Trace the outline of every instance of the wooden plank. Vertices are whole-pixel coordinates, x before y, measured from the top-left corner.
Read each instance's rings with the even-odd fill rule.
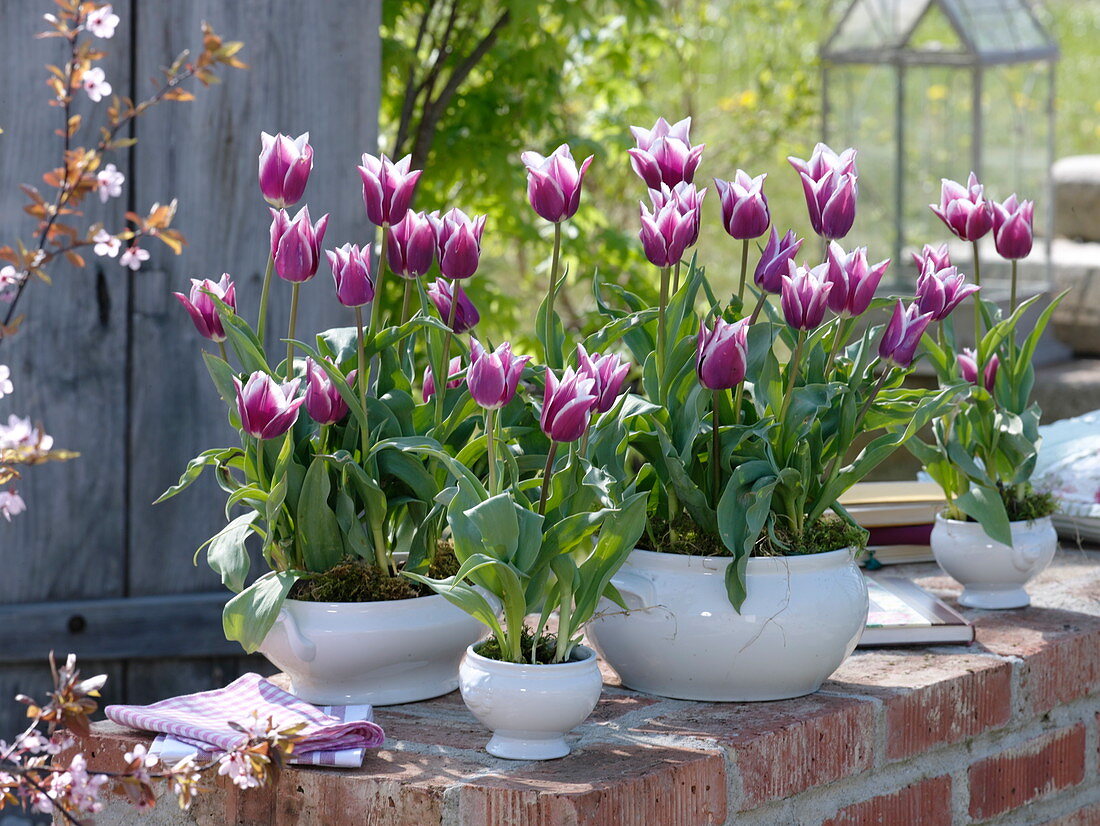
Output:
[[[155,74],[166,53],[175,53],[192,43],[202,20],[208,20],[223,37],[246,42],[240,57],[252,67],[246,72],[230,72],[224,83],[201,94],[198,99],[146,120],[134,155],[143,203],[173,195],[181,200],[176,222],[190,240],[181,257],[155,252],[150,271],[134,281],[134,362],[131,449],[136,459],[132,472],[129,592],[136,595],[208,590],[220,585],[201,559],[198,569],[190,563],[195,547],[224,524],[223,495],[209,479],[155,509],[149,503],[176,479],[189,458],[208,447],[236,443],[197,351],[203,344],[170,292],[186,292],[190,277],[217,277],[227,270],[235,278],[241,312],[254,322],[267,251],[270,216],[257,187],[256,170],[260,131],[310,132],[316,162],[306,194],[314,217],[332,212],[325,247],[370,239],[356,169],[361,152],[375,150],[380,77],[378,38],[381,0],[363,0],[351,16],[347,4],[305,4],[291,0],[248,0],[231,4],[211,0],[186,3],[143,4],[138,22],[137,77]],[[127,694],[131,701],[144,701],[221,684],[246,670],[271,670],[260,657],[246,658],[239,656],[182,663],[167,660],[134,662],[127,666]],[[303,290],[298,330],[305,334],[351,320],[334,298],[326,265]],[[285,334],[290,286],[274,284],[269,329],[272,343]]]
[[[115,259],[104,258],[77,272],[63,262],[52,270],[54,285],[31,284],[19,307],[28,316],[22,333],[0,346],[0,362],[11,366],[16,393],[0,402],[0,418],[15,412],[42,421],[59,445],[82,452],[74,462],[32,468],[18,486],[29,508],[9,525],[0,521],[0,603],[119,596],[124,589],[125,507],[125,361],[128,294],[126,273]],[[53,134],[61,124],[61,109],[48,106],[44,64],[63,62],[63,45],[57,39],[36,40],[33,35],[46,27],[41,15],[50,9],[39,0],[3,0],[0,30],[0,144],[0,243],[13,243],[17,234],[30,241],[34,222],[21,211],[25,199],[16,186],[20,183],[41,184],[40,174],[59,164],[61,139]],[[34,666],[5,667],[0,673],[0,737],[8,737],[24,720],[22,708],[7,701],[17,691],[40,694],[48,682],[47,643],[41,642]],[[115,39],[106,43],[110,54],[101,64],[116,91],[125,93],[129,88],[128,20],[131,0],[118,0],[113,5],[124,21]],[[116,199],[104,207],[94,196],[86,201],[86,217],[119,226],[126,199]],[[101,665],[119,692],[123,687],[119,665]],[[131,181],[126,154],[111,159]],[[77,111],[87,112],[92,104],[78,91]],[[89,144],[98,138],[93,126],[81,140]],[[21,628],[34,642],[34,627]]]
[[[0,663],[37,662],[43,649],[76,653],[80,658],[115,659],[139,659],[220,655],[236,656],[242,652],[237,643],[225,640],[221,627],[221,613],[227,595],[219,592],[108,599],[40,602],[0,606]],[[27,628],[36,629],[33,637],[24,633]]]

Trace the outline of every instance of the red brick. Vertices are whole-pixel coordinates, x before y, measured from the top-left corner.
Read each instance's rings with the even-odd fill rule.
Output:
[[[672,714],[656,718],[637,728],[640,733],[672,734],[710,740],[726,749],[740,774],[744,795],[740,808],[748,809],[863,771],[871,766],[875,712],[874,704],[867,700],[818,694],[807,697],[770,703],[717,704],[695,704]]]
[[[1071,814],[1062,817],[1047,824],[1047,826],[1097,826],[1100,822],[1100,804],[1094,804],[1085,807]]]
[[[605,743],[577,750],[562,760],[530,764],[512,772],[474,779],[459,792],[458,820],[465,826],[608,826],[612,824],[646,824],[650,826],[716,826],[726,821],[726,783],[724,761],[719,753],[686,749]]]
[[[940,745],[955,743],[1006,723],[1011,718],[1011,663],[993,657],[970,654],[944,654],[917,650],[861,652],[847,660],[824,687],[831,691],[852,692],[876,697],[883,703],[886,726],[886,760],[896,760],[922,753]]]
[[[1084,779],[1085,744],[1085,725],[1080,723],[1034,739],[1022,746],[988,758],[972,765],[969,770],[970,802],[969,810],[972,817],[982,819],[993,817],[1016,808],[1040,796],[1077,785]]]
[[[926,779],[895,792],[876,797],[845,807],[821,826],[897,826],[901,824],[920,824],[924,826],[951,826],[953,819],[951,803],[951,778],[947,776]]]
[[[976,622],[977,641],[988,650],[1001,655],[1020,657],[1023,661],[1019,666],[1020,699],[1027,714],[1042,714],[1061,704],[1065,704],[1100,690],[1100,618],[1080,613],[1053,609],[1030,608],[1020,611],[991,613],[983,616]]]

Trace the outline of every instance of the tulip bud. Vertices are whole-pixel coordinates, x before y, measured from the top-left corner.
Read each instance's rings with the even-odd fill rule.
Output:
[[[865,247],[857,248],[846,254],[836,241],[831,241],[828,248],[828,263],[826,279],[832,286],[828,299],[828,306],[836,314],[846,317],[855,317],[863,314],[868,309],[877,288],[890,262],[889,258],[872,266],[868,264]]]
[[[211,294],[236,311],[235,287],[228,274],[224,274],[217,283],[207,279],[191,279],[191,287],[188,298],[179,292],[173,294],[189,313],[196,328],[200,335],[215,342],[222,342],[227,339],[221,320]]]
[[[460,356],[455,356],[450,360],[448,370],[448,381],[446,385],[447,389],[453,389],[459,387],[462,382],[462,365]],[[426,367],[423,376],[422,399],[426,404],[435,393],[436,389],[434,375],[430,366]]]
[[[812,268],[804,266],[796,266],[794,262],[789,261],[789,274],[783,277],[781,293],[781,306],[788,325],[796,329],[807,331],[814,329],[822,323],[832,285],[826,279],[828,264],[822,264]]]
[[[918,278],[915,293],[915,303],[921,313],[930,313],[934,321],[942,321],[967,297],[978,292],[980,288],[976,285],[965,284],[965,276],[957,271],[956,267],[950,266],[937,270],[934,259],[930,259],[924,264],[924,269]]]
[[[788,230],[780,241],[777,229],[773,226],[768,240],[754,273],[754,281],[758,287],[767,292],[777,294],[781,292],[783,278],[789,273],[789,262],[793,261],[804,240],[797,238],[793,230]]]
[[[924,270],[927,261],[932,260],[936,270],[941,270],[951,266],[948,245],[944,243],[937,247],[933,247],[926,243],[920,253],[912,253],[913,260],[919,272]]]
[[[1030,254],[1033,244],[1033,219],[1034,205],[1032,201],[1025,200],[1018,203],[1014,193],[1001,204],[992,202],[994,239],[997,252],[1004,258],[1010,260],[1025,258]]]
[[[242,428],[248,435],[262,439],[276,438],[286,432],[297,420],[299,409],[305,401],[304,397],[295,398],[300,382],[299,378],[279,385],[264,371],[256,371],[250,375],[243,387],[239,379],[234,377],[237,393],[237,406]]]
[[[262,131],[261,136],[261,151],[259,157],[259,184],[265,200],[274,207],[281,208],[295,205],[301,200],[312,168],[313,152],[307,131],[294,140],[280,133],[274,136]]]
[[[408,210],[403,219],[390,228],[387,249],[387,260],[391,271],[404,278],[414,279],[425,274],[430,270],[435,254],[435,233],[425,212],[418,213]]]
[[[977,384],[977,359],[975,350],[967,348],[956,358],[963,379],[972,384]],[[994,391],[996,375],[998,370],[1000,361],[997,355],[993,354],[985,366],[983,373],[983,383],[986,390],[991,393]]]
[[[325,371],[311,359],[307,358],[306,365],[307,385],[304,397],[304,406],[310,417],[320,425],[328,425],[341,421],[348,412],[348,407],[338,388]],[[349,386],[354,379],[349,377]]]
[[[444,276],[453,280],[469,278],[475,273],[479,265],[482,237],[486,216],[478,216],[472,219],[458,208],[454,208],[442,216],[437,212],[432,212],[428,217],[435,232],[436,246],[441,271]]]
[[[326,213],[314,226],[311,222],[308,206],[304,206],[291,222],[284,210],[272,210],[273,220],[271,227],[272,253],[276,273],[285,280],[296,283],[304,282],[315,276],[320,260],[321,246],[329,218]]]
[[[598,400],[594,391],[596,382],[586,374],[576,372],[570,366],[564,370],[560,382],[550,368],[546,368],[545,377],[546,383],[540,424],[545,436],[556,442],[571,442],[579,439],[588,427],[591,413]]]
[[[597,413],[605,413],[613,407],[620,394],[623,383],[630,369],[630,363],[621,361],[619,355],[609,354],[603,355],[597,354],[589,355],[583,346],[578,343],[576,352],[578,365],[577,371],[593,379],[594,383],[593,391],[597,398],[594,408]]]
[[[703,322],[697,338],[696,369],[701,386],[714,390],[732,389],[745,379],[747,364],[747,337],[749,326],[747,318],[729,324],[720,318],[715,318],[715,327],[709,331]]]
[[[334,250],[327,251],[327,256],[334,279],[337,297],[340,303],[347,307],[360,307],[370,303],[374,300],[376,288],[375,281],[371,271],[369,251],[361,250],[359,246],[348,243]]]
[[[931,313],[922,314],[916,302],[905,309],[901,300],[899,300],[883,335],[879,348],[879,356],[898,367],[907,368],[911,365],[920,340],[933,318]]]
[[[427,294],[439,313],[442,320],[446,323],[451,320],[452,305],[454,305],[453,323],[451,329],[455,334],[460,335],[467,332],[479,323],[480,316],[476,307],[468,297],[460,283],[441,278],[431,284],[426,290]]]
[[[788,161],[800,174],[812,227],[817,234],[829,240],[839,239],[847,235],[854,223],[858,177],[855,164],[856,150],[849,148],[839,155],[823,143],[818,143],[808,161],[788,156]]]
[[[941,201],[939,205],[930,205],[931,209],[956,236],[963,240],[973,242],[984,236],[993,227],[993,212],[990,202],[983,197],[984,188],[978,181],[975,174],[971,172],[966,187],[952,180],[942,179],[941,194]]]
[[[392,226],[404,218],[412,198],[417,181],[422,173],[421,169],[410,171],[411,154],[396,162],[391,161],[384,153],[378,158],[364,152],[361,166],[357,167],[363,184],[363,198],[368,219],[377,226]]]
[[[698,234],[699,218],[698,209],[681,211],[681,204],[674,196],[663,200],[661,196],[654,196],[655,203],[664,203],[652,212],[641,203],[641,227],[639,234],[647,259],[657,267],[669,267],[679,262],[687,248]]]
[[[527,169],[528,181],[528,197],[533,209],[541,218],[556,223],[571,218],[576,212],[579,205],[583,177],[594,156],[590,156],[582,162],[579,171],[567,144],[562,144],[547,158],[534,151],[523,151],[521,158]]]
[[[767,174],[752,178],[742,170],[737,170],[734,180],[730,182],[715,178],[714,180],[721,203],[723,223],[728,234],[735,239],[742,240],[756,238],[766,232],[770,223],[770,214],[767,201],[762,189]]]
[[[522,372],[530,357],[526,356],[513,356],[509,342],[502,343],[494,352],[487,352],[475,338],[471,343],[471,360],[467,375],[467,385],[471,395],[480,406],[486,409],[498,409],[509,403],[515,395]]]
[[[635,138],[638,147],[628,150],[633,168],[649,189],[659,189],[662,183],[671,187],[683,182],[692,183],[705,145],[691,146],[689,134],[691,122],[690,116],[671,126],[662,116],[650,131],[633,125],[631,131]]]

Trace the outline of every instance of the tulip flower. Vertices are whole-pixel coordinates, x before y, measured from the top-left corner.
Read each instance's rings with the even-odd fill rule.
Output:
[[[854,223],[858,177],[855,164],[856,150],[849,148],[839,155],[823,143],[817,143],[809,161],[789,156],[788,161],[800,174],[812,227],[817,234],[829,240],[835,240],[846,236]]]
[[[613,407],[620,394],[623,383],[630,369],[630,364],[622,361],[618,355],[610,354],[601,355],[597,354],[589,355],[583,345],[577,344],[577,371],[593,379],[595,383],[593,390],[597,398],[594,408],[595,412],[606,413]]]
[[[638,146],[628,150],[632,167],[649,189],[659,189],[662,183],[672,187],[683,182],[692,183],[705,145],[691,146],[689,134],[691,122],[690,116],[671,126],[662,116],[650,130],[635,126],[630,128]]]
[[[800,331],[811,331],[822,323],[832,285],[826,279],[829,264],[822,264],[815,267],[797,266],[794,262],[789,261],[789,275],[783,276],[781,294],[781,306],[788,325]]]
[[[304,406],[310,417],[320,425],[330,425],[343,419],[348,412],[348,407],[335,383],[331,379],[326,371],[311,359],[307,359],[306,364],[307,387],[304,396]],[[354,385],[356,370],[348,376],[348,385]]]
[[[759,288],[768,293],[779,294],[782,290],[783,278],[789,273],[789,265],[799,251],[804,239],[797,238],[793,230],[789,230],[780,240],[777,229],[773,226],[768,240],[754,273],[754,281]]]
[[[440,278],[435,281],[427,288],[426,292],[445,323],[450,323],[453,333],[460,335],[470,330],[480,322],[480,316],[476,307],[468,297],[460,283]]]
[[[477,270],[480,258],[481,242],[486,216],[471,218],[457,207],[442,215],[434,211],[428,216],[435,233],[437,255],[443,275],[452,280],[459,280],[471,277]]]
[[[922,313],[920,308],[915,302],[906,309],[900,299],[884,332],[879,348],[879,355],[888,362],[899,367],[907,368],[912,364],[919,341],[933,319],[932,313]]]
[[[868,264],[865,247],[858,247],[847,254],[835,240],[829,243],[826,280],[832,285],[828,298],[828,306],[837,315],[848,318],[862,315],[868,308],[879,284],[890,263],[889,258],[872,266]]]
[[[921,313],[930,313],[934,321],[942,321],[966,298],[978,292],[980,288],[976,285],[966,284],[964,275],[959,273],[956,267],[952,266],[937,269],[934,260],[929,259],[917,281],[915,296],[915,304]]]
[[[435,232],[426,213],[408,210],[403,219],[390,228],[387,249],[387,261],[392,272],[406,279],[414,279],[425,274],[430,270],[435,254]]]
[[[504,342],[493,352],[487,352],[475,338],[471,343],[470,365],[467,372],[467,385],[471,395],[480,406],[488,410],[498,409],[509,403],[515,395],[522,372],[530,357],[512,355],[510,343]]]
[[[764,174],[753,178],[739,168],[733,181],[728,182],[717,178],[714,181],[721,203],[723,224],[728,234],[735,239],[746,240],[759,237],[767,231],[770,223],[770,214],[767,200],[763,192],[763,185],[768,175]]]
[[[940,205],[930,205],[931,209],[956,236],[965,241],[975,242],[989,232],[993,225],[993,212],[991,204],[983,195],[984,188],[978,181],[975,174],[971,171],[966,187],[952,180],[942,179]]]
[[[259,157],[259,185],[264,198],[272,207],[281,208],[297,204],[302,198],[313,164],[313,150],[309,143],[309,133],[305,132],[297,138],[293,139],[280,133],[274,136],[261,131],[261,151]]]
[[[191,279],[191,287],[189,297],[177,292],[173,294],[189,313],[196,329],[203,337],[219,343],[227,340],[221,319],[211,295],[215,296],[236,311],[235,287],[228,274],[223,274],[218,283],[207,279]]]
[[[694,236],[697,235],[699,222],[698,213],[694,211],[681,212],[680,205],[675,199],[669,199],[662,206],[651,211],[641,204],[641,227],[639,234],[646,257],[654,265],[663,268],[671,267],[679,262]]]
[[[300,382],[298,378],[279,385],[273,378],[263,371],[256,371],[250,375],[243,387],[240,380],[234,377],[237,393],[237,407],[243,431],[258,439],[270,439],[282,435],[295,423],[301,406],[305,401],[304,397],[295,398]]]
[[[992,202],[994,239],[997,252],[1004,258],[1010,260],[1025,258],[1030,254],[1033,244],[1033,222],[1034,202],[1026,200],[1018,202],[1014,193],[1002,203]]]
[[[545,157],[534,151],[524,151],[520,157],[527,169],[528,183],[528,197],[534,211],[541,217],[550,222],[557,223],[573,217],[579,205],[583,177],[594,156],[590,156],[582,162],[578,169],[567,144],[562,144],[550,155]]]
[[[410,170],[411,154],[394,163],[384,154],[378,157],[363,153],[362,164],[358,169],[363,185],[363,198],[368,219],[378,227],[392,226],[405,218],[417,181],[422,174],[421,170]]]
[[[975,350],[967,348],[956,358],[963,379],[972,384],[977,384],[977,358]],[[984,369],[983,383],[986,390],[991,393],[994,391],[996,376],[1000,362],[998,355],[993,354]]]
[[[651,189],[649,192],[655,213],[670,203],[674,205],[681,216],[690,216],[692,223],[692,228],[684,249],[691,247],[697,242],[701,225],[701,207],[707,191],[705,188],[701,190],[691,183],[680,183],[671,188],[663,183],[659,189]]]
[[[705,323],[701,323],[697,339],[696,360],[696,369],[700,384],[710,390],[733,389],[745,379],[747,364],[747,338],[749,326],[748,320],[744,318],[731,324],[718,317],[712,330],[708,329]]]
[[[363,250],[358,246],[348,243],[334,250],[330,250],[326,253],[333,275],[338,300],[343,305],[350,308],[360,307],[372,302],[375,297],[375,282],[371,270],[369,251]]]
[[[595,380],[586,374],[568,367],[563,371],[561,381],[549,367],[545,372],[546,381],[540,425],[545,435],[554,442],[562,443],[577,441],[588,427],[591,412],[599,401],[595,391]]]
[[[304,206],[291,221],[285,210],[271,210],[273,218],[270,232],[271,238],[271,250],[276,273],[282,278],[293,283],[300,283],[310,280],[316,273],[320,260],[321,246],[329,218],[327,214],[317,221],[316,225],[312,224],[308,206]]]
[[[947,244],[942,244],[936,248],[926,243],[920,253],[912,253],[912,258],[919,272],[924,271],[926,262],[931,260],[935,266],[935,270],[940,270],[952,265]]]
[[[463,380],[461,375],[462,369],[461,356],[455,356],[450,361],[448,369],[448,380],[446,384],[447,389],[454,389],[460,386]],[[434,375],[430,366],[424,370],[422,389],[422,399],[426,404],[436,391]]]

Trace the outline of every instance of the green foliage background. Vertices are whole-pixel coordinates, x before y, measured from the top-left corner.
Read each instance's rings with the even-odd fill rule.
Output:
[[[848,2],[835,0],[385,0],[383,36],[385,84],[381,117],[382,150],[391,152],[408,70],[434,55],[414,52],[417,20],[429,5],[455,2],[481,18],[468,20],[473,37],[507,9],[511,20],[442,114],[418,191],[416,209],[459,208],[488,215],[484,264],[468,288],[483,314],[482,336],[495,340],[510,335],[523,348],[549,269],[550,227],[528,207],[520,152],[530,147],[545,154],[566,141],[578,159],[594,154],[577,218],[567,224],[564,251],[572,282],[562,314],[578,330],[591,327],[592,302],[587,289],[594,268],[642,294],[656,294],[656,273],[643,258],[636,238],[638,203],[647,193],[629,168],[630,124],[651,125],[658,115],[693,118],[692,140],[708,144],[696,183],[709,186],[701,245],[709,276],[720,289],[734,282],[740,247],[722,232],[711,177],[730,177],[738,167],[754,174],[769,172],[767,189],[776,226],[809,232],[800,186],[785,157],[808,153],[820,135],[821,96],[817,49]],[[1039,11],[1064,48],[1059,78],[1057,155],[1095,152],[1100,142],[1100,94],[1092,81],[1100,69],[1094,34],[1100,27],[1100,1],[1054,0]],[[884,242],[879,258],[890,254]]]

